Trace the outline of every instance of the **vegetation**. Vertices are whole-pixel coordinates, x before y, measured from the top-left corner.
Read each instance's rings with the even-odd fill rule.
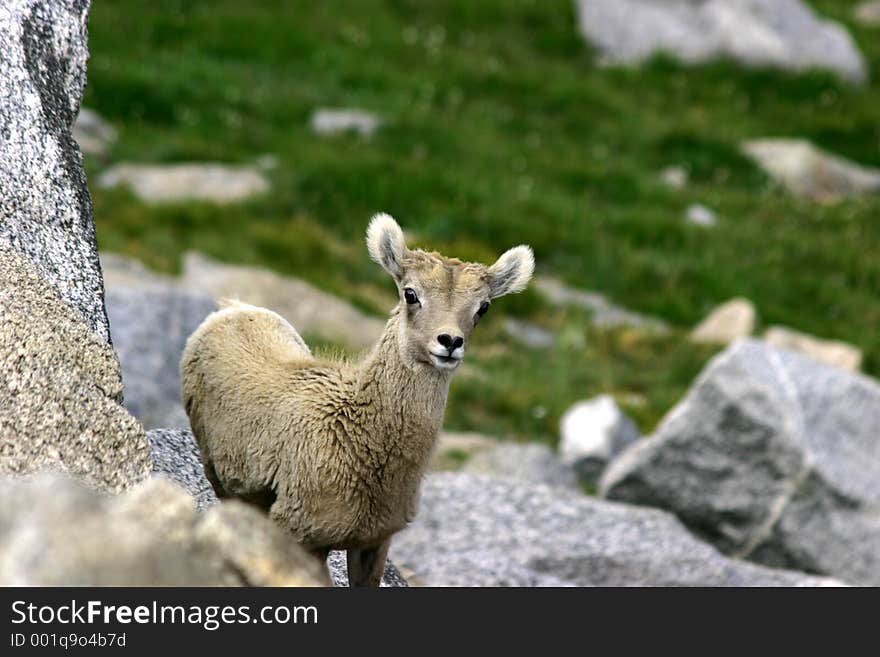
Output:
[[[577,286],[601,291],[622,305],[662,318],[676,326],[668,336],[593,329],[584,312],[550,307],[534,292],[501,301],[479,328],[469,360],[474,372],[456,383],[448,414],[448,426],[553,442],[561,413],[575,400],[606,391],[614,393],[647,431],[683,393],[712,352],[686,343],[685,331],[717,304],[739,294],[754,300],[764,324],[779,323],[865,348],[869,373],[880,374],[880,197],[823,205],[791,198],[738,152],[741,139],[797,135],[867,165],[880,166],[880,30],[857,27],[851,20],[853,1],[821,0],[813,5],[849,26],[876,73],[869,87],[855,87],[824,73],[790,74],[767,70],[745,70],[726,62],[688,69],[661,57],[640,68],[604,68],[577,33],[572,0],[500,0],[283,2],[270,0],[129,0],[93,3],[90,25],[90,78],[85,102],[121,129],[110,159],[149,162],[210,160],[247,164],[268,153],[277,158],[271,195],[226,208],[194,203],[150,207],[125,192],[92,188],[101,248],[136,256],[158,269],[174,271],[184,250],[197,249],[229,262],[257,264],[310,280],[381,315],[390,308],[391,282],[367,257],[362,238],[369,216],[379,210],[391,212],[420,244],[462,257],[490,261],[506,247],[523,242],[534,246],[540,269]],[[308,117],[316,107],[359,107],[381,114],[386,124],[370,140],[351,133],[330,138],[311,134]],[[558,347],[532,352],[503,333],[503,313],[511,313],[559,332]],[[704,203],[718,212],[719,224],[710,230],[682,220],[690,203]],[[662,185],[658,171],[672,164],[687,168],[691,183],[680,192]],[[92,179],[106,162],[88,161]]]

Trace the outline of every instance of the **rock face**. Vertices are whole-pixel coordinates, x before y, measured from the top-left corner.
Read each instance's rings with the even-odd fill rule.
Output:
[[[694,532],[715,544],[723,552],[769,565],[831,575],[855,584],[880,585],[880,411],[880,386],[875,381],[754,340],[738,341],[710,363],[686,397],[662,422],[656,434],[622,454],[605,472],[601,491],[610,499],[659,507],[674,512]]]
[[[821,150],[807,140],[791,139],[762,139],[745,142],[742,146],[743,152],[757,162],[769,176],[781,184],[792,194],[820,202],[832,202],[848,197],[880,192],[880,169],[865,167]]]
[[[510,318],[506,318],[503,327],[505,332],[512,337],[525,346],[531,349],[547,349],[555,346],[557,339],[556,335],[550,331],[536,324],[527,321]]]
[[[317,561],[297,546],[257,511],[239,502],[229,502],[198,515],[188,494],[166,481],[154,478],[117,497],[102,497],[64,477],[43,475],[29,481],[0,479],[0,584],[7,586],[321,586],[329,584]]]
[[[101,174],[97,183],[102,187],[109,188],[125,185],[129,186],[137,197],[146,203],[165,203],[189,201],[206,201],[221,204],[237,202],[268,191],[270,186],[268,181],[258,168],[249,166],[232,166],[216,163],[196,163],[153,165],[122,163],[114,166]]]
[[[612,503],[544,486],[524,485],[501,479],[460,473],[438,473],[429,476],[424,486],[420,512],[413,524],[397,536],[391,547],[392,559],[429,586],[785,586],[830,584],[834,582],[797,573],[770,569],[722,557],[714,548],[695,539],[674,516],[661,511]]]
[[[546,445],[532,444],[500,443],[495,448],[479,452],[470,458],[463,467],[464,472],[487,475],[526,484],[543,484],[553,487],[579,491],[578,477],[573,468],[563,463]]]
[[[200,510],[208,509],[218,504],[218,499],[205,475],[198,447],[194,436],[190,431],[179,429],[159,429],[148,432],[152,448],[155,475],[166,478],[183,488],[195,499],[196,507]],[[327,562],[331,580],[335,586],[348,586],[345,553],[331,552]],[[382,586],[407,586],[406,581],[392,563],[388,561],[382,581]],[[284,539],[291,543],[289,536]]]
[[[840,24],[821,19],[801,0],[576,0],[580,30],[585,37],[603,53],[607,60],[616,63],[633,63],[642,61],[660,52],[668,53],[687,63],[699,63],[719,58],[730,58],[748,66],[773,66],[793,72],[816,68],[830,70],[851,81],[864,82],[867,76],[867,65],[847,31]]]
[[[765,333],[763,337],[765,341],[772,345],[798,352],[824,363],[852,371],[858,371],[861,367],[863,355],[861,350],[844,342],[820,339],[783,326],[771,326]]]
[[[384,328],[384,322],[364,314],[346,302],[322,291],[301,280],[281,276],[272,272],[251,267],[221,264],[197,253],[189,253],[185,256],[182,284],[189,289],[200,290],[215,298],[232,297],[256,305],[270,308],[284,317],[302,333],[315,332],[327,338],[343,342],[355,348],[364,348],[374,345]]]
[[[0,241],[6,241],[38,266],[41,275],[54,286],[64,300],[80,312],[93,330],[105,340],[110,338],[103,302],[103,286],[96,248],[92,206],[82,165],[82,156],[71,132],[81,101],[86,76],[88,2],[81,0],[12,0],[5,3],[0,16],[0,153]]]
[[[703,320],[697,325],[690,335],[690,339],[694,342],[716,344],[728,344],[740,338],[750,336],[754,329],[756,318],[756,312],[754,306],[749,300],[742,298],[735,298],[717,307]]]
[[[312,131],[317,134],[326,135],[352,131],[366,137],[371,137],[381,124],[381,120],[372,113],[356,109],[332,109],[327,108],[315,110],[311,118],[310,123]]]
[[[599,293],[582,290],[567,286],[560,281],[551,277],[539,276],[535,280],[534,285],[545,298],[552,303],[563,306],[573,306],[587,309],[592,312],[592,323],[601,328],[611,329],[623,326],[628,326],[661,332],[667,330],[667,325],[661,320],[636,313],[616,305]]]
[[[108,284],[106,300],[112,333],[121,364],[126,393],[124,406],[148,428],[175,426],[190,426],[180,398],[179,362],[187,340],[204,318],[217,307],[210,296],[172,286],[152,286],[112,287]]]
[[[35,266],[13,249],[0,243],[0,472],[10,474],[32,473],[44,469],[56,469],[69,472],[95,488],[108,491],[119,491],[146,477],[150,470],[150,452],[142,427],[121,405],[122,387],[118,362],[112,349],[102,336],[93,331],[83,316],[63,300],[56,289],[43,278]]]
[[[559,452],[563,462],[573,467],[582,479],[591,482],[597,481],[607,463],[640,438],[639,430],[630,418],[624,414],[610,395],[603,395],[593,399],[576,403],[561,417]]]

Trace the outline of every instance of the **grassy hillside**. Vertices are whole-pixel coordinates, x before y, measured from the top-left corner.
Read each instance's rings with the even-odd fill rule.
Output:
[[[224,209],[200,203],[148,208],[123,191],[93,190],[101,248],[132,254],[159,269],[174,270],[183,250],[194,248],[227,261],[258,264],[306,278],[379,314],[387,311],[392,284],[366,256],[362,234],[371,213],[390,211],[424,245],[466,258],[490,260],[513,243],[531,243],[541,269],[679,327],[663,339],[632,331],[600,332],[589,327],[586,315],[546,307],[534,293],[497,303],[470,353],[483,375],[455,383],[448,425],[553,441],[560,413],[573,401],[604,391],[615,392],[646,430],[677,400],[711,353],[685,343],[683,333],[716,304],[738,294],[754,300],[762,320],[852,342],[866,350],[868,372],[880,374],[880,197],[821,206],[788,197],[737,151],[741,139],[765,136],[800,136],[863,163],[880,167],[880,30],[857,29],[849,19],[854,2],[824,0],[813,5],[849,25],[874,71],[869,87],[856,88],[825,74],[790,75],[773,71],[745,71],[726,63],[687,69],[660,58],[639,69],[602,69],[576,32],[572,0],[332,1],[328,2],[131,0],[94,3],[90,26],[92,56],[86,102],[121,129],[111,160],[251,162],[265,153],[278,157],[270,196]],[[307,122],[314,107],[361,107],[383,115],[387,124],[370,140],[351,135],[329,138],[312,135]],[[560,331],[560,347],[548,352],[529,352],[499,330],[505,310]],[[683,222],[684,209],[697,201],[718,211],[719,224],[709,230]],[[690,170],[691,184],[680,192],[658,182],[659,169],[678,164]],[[87,165],[92,177],[106,163],[91,159]]]

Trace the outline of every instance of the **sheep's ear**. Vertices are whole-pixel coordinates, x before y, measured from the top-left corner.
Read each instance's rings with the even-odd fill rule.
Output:
[[[372,259],[382,266],[391,276],[398,280],[403,276],[403,260],[407,252],[403,231],[397,223],[389,214],[380,213],[373,216],[367,230],[367,244],[369,253]]]
[[[530,247],[523,245],[508,249],[488,270],[489,274],[490,296],[494,298],[513,293],[518,293],[525,289],[534,272],[534,256]]]

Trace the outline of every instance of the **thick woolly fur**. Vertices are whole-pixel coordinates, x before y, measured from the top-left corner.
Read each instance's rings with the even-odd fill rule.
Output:
[[[181,361],[182,399],[202,453],[207,476],[221,497],[236,496],[261,506],[302,545],[322,556],[329,549],[349,549],[349,573],[355,583],[377,584],[391,536],[415,517],[420,482],[442,423],[451,378],[460,363],[474,326],[491,298],[525,288],[534,266],[531,250],[520,246],[505,253],[492,267],[407,249],[400,226],[388,215],[377,215],[369,226],[367,243],[370,254],[396,281],[401,296],[378,343],[358,363],[316,358],[293,327],[284,318],[269,310],[233,301],[208,317],[189,339]],[[462,339],[443,347],[444,335]]]

